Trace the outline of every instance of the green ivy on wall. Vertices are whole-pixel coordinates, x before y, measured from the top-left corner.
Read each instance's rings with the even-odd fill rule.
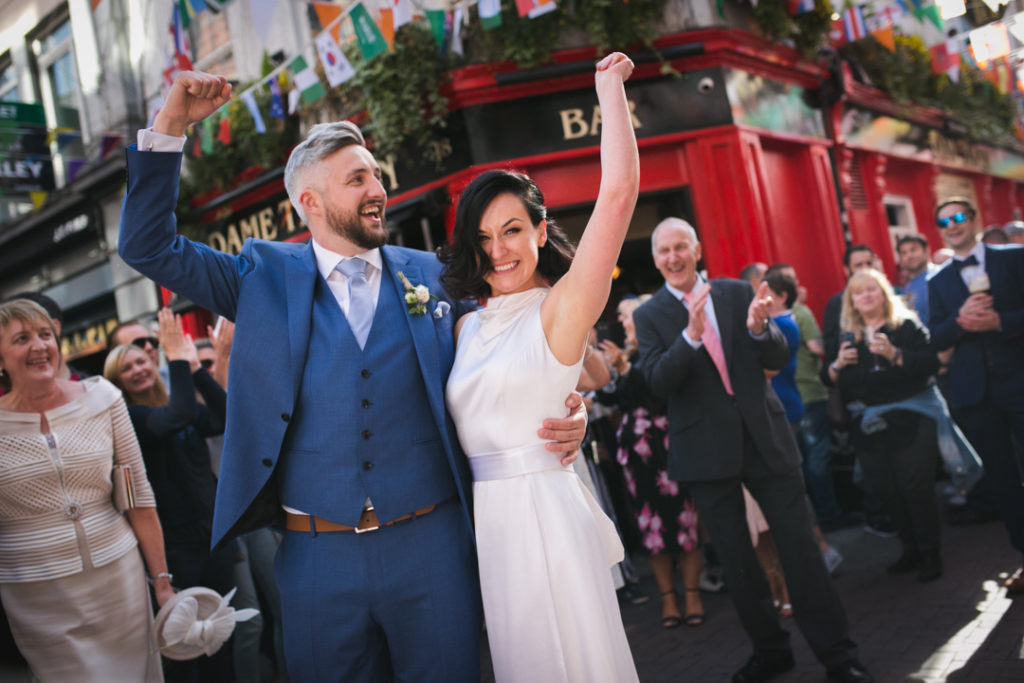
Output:
[[[766,37],[773,41],[790,41],[805,57],[813,58],[818,48],[824,45],[832,24],[833,7],[830,0],[816,0],[815,9],[794,15],[789,14],[789,0],[761,0],[757,2],[751,2],[751,13],[757,24]]]

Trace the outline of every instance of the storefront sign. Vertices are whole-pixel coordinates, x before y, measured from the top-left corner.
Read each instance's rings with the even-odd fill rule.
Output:
[[[863,109],[849,108],[843,115],[843,137],[849,146],[862,148],[928,163],[936,163],[1018,181],[1024,181],[1024,154],[1016,151],[993,147],[946,134],[942,131]]]
[[[458,112],[463,117],[473,163],[482,164],[598,145],[601,119],[596,95],[591,87],[469,107]],[[634,130],[639,139],[733,123],[732,115],[725,89],[723,71],[718,67],[682,73],[678,78],[650,79],[626,83],[626,90]]]
[[[110,317],[102,321],[88,326],[65,335],[61,343],[61,351],[67,361],[104,350],[107,344],[107,334],[117,326],[118,322],[117,317]]]
[[[51,190],[55,188],[52,160],[47,142],[46,122],[42,105],[18,103],[0,103],[0,187],[5,195]]]
[[[213,223],[208,228],[206,243],[216,250],[238,255],[246,239],[250,238],[273,241],[284,241],[305,231],[306,227],[294,210],[286,195],[281,194],[230,216],[228,220]]]

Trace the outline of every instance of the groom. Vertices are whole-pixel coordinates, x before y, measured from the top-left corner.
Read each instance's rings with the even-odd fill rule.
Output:
[[[151,129],[139,133],[138,148],[127,149],[128,178],[118,250],[125,261],[156,282],[237,323],[229,381],[227,421],[213,531],[213,544],[276,521],[287,530],[276,560],[289,676],[296,681],[478,681],[481,613],[470,503],[470,475],[445,407],[444,387],[453,359],[452,329],[458,313],[437,282],[441,267],[434,255],[386,245],[385,196],[380,169],[355,126],[347,122],[316,125],[291,154],[284,176],[289,197],[312,234],[311,244],[290,244],[248,240],[236,258],[176,235],[175,207],[186,127],[214,112],[231,97],[226,79],[196,71],[179,74]],[[539,436],[554,440],[548,450],[571,454],[583,438],[583,417],[547,421]],[[436,299],[407,303],[409,288],[426,287]]]

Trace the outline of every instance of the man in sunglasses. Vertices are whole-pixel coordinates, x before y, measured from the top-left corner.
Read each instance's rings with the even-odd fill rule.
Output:
[[[952,414],[981,457],[986,473],[986,479],[1015,548],[1024,555],[1024,462],[1020,459],[1024,440],[1024,249],[1019,246],[990,246],[980,242],[977,209],[968,197],[952,197],[938,204],[934,215],[947,246],[954,251],[954,257],[929,279],[929,324],[933,346],[939,351],[954,349],[950,364]],[[1024,593],[1024,577],[1019,570],[1006,584],[1010,593]]]

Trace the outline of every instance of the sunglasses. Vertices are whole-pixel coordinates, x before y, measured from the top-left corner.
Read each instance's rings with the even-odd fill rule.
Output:
[[[949,217],[936,218],[936,224],[938,228],[943,229],[949,227],[951,220],[958,225],[965,223],[968,219],[968,215],[964,212],[960,211]]]
[[[140,348],[145,349],[147,344],[151,345],[154,349],[159,348],[159,342],[157,338],[152,336],[145,337],[136,338],[130,341],[130,344]]]

